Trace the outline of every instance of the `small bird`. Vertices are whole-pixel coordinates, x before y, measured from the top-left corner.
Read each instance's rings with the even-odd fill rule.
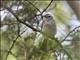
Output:
[[[57,28],[56,30],[56,25],[54,20],[52,16],[52,15],[49,14],[45,14],[43,17],[43,25],[42,30],[44,34],[52,38],[53,37],[54,37],[57,31],[56,32]]]

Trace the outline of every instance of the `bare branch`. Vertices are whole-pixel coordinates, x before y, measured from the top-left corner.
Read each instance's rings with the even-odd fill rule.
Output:
[[[68,36],[78,28],[80,27],[80,26],[78,26],[76,27],[68,33],[66,37],[60,42],[61,43],[57,45],[56,44],[56,49],[62,42],[64,42],[67,38]]]
[[[42,11],[41,15],[47,10],[53,1],[54,0],[51,0],[47,7]]]
[[[38,32],[42,32],[40,30],[36,29],[30,25],[20,20],[16,14],[11,10],[13,9],[9,9],[11,8],[5,6],[5,7],[9,12],[13,14],[13,15],[17,20],[18,21],[23,24],[30,28],[34,31]]]
[[[38,14],[34,16],[38,16],[41,15],[42,17],[42,15],[49,7],[53,1],[54,0],[51,0],[47,7],[39,14]]]
[[[34,4],[29,1],[26,1],[30,3],[28,4],[30,4],[41,13],[41,12]]]
[[[13,42],[8,52],[7,53],[6,58],[5,56],[5,60],[7,60],[9,54],[14,46],[14,45],[16,42],[18,38],[19,37],[21,36],[19,34]]]
[[[76,27],[68,33],[66,37],[61,41],[61,43],[65,41],[68,36],[78,28],[80,27],[80,26],[78,26]]]
[[[9,53],[16,58],[18,60],[19,60],[15,54],[11,52]],[[6,50],[0,50],[0,51],[5,52],[9,52]]]

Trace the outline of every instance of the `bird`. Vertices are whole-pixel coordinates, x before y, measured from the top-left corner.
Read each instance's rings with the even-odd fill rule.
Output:
[[[56,35],[57,29],[56,28],[56,24],[54,20],[52,15],[48,14],[44,14],[46,15],[43,15],[43,23],[42,30],[45,35],[51,38],[52,38]]]

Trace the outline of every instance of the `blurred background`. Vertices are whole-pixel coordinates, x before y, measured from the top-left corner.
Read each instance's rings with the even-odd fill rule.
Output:
[[[0,39],[1,39],[0,43],[1,49],[0,47],[1,55],[0,59],[3,60],[70,60],[80,60],[80,20],[74,12],[72,8],[70,6],[67,1],[23,1],[25,0],[19,1],[15,1],[16,0],[12,1],[1,1],[0,14]],[[57,34],[56,34],[54,39],[52,40],[49,39],[49,37],[46,37],[46,39],[44,39],[44,36],[39,32],[35,30],[35,31],[32,30],[36,29],[40,30],[42,29],[41,26],[41,17],[40,13],[45,14],[43,13],[48,13],[52,15],[54,20],[55,20],[56,25],[57,29]],[[57,41],[62,42],[60,44],[53,41],[54,40],[59,40]],[[59,46],[62,45],[62,47]],[[79,2],[80,2],[80,1],[76,1]],[[20,22],[21,21],[23,22]],[[28,25],[30,26],[27,26]]]

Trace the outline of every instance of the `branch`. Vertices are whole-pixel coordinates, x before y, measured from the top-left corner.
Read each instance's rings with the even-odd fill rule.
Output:
[[[12,44],[6,56],[5,60],[7,60],[7,58],[9,54],[10,52],[11,54],[11,51],[14,46],[14,45],[19,37],[23,34],[26,30],[22,32],[15,38],[15,39]]]
[[[16,14],[8,7],[5,6],[5,7],[9,12],[13,14],[13,15],[17,20],[18,21],[23,24],[27,26],[32,29],[32,30],[37,32],[41,32],[41,31],[34,28],[30,25],[20,20]],[[7,60],[7,58],[9,54],[14,46],[14,45],[16,42],[18,38],[19,37],[21,36],[19,34],[13,42],[7,54],[5,59]],[[21,34],[22,34],[22,33],[21,32]]]
[[[71,60],[73,60],[73,58],[71,56],[65,49],[61,43],[62,42],[58,42],[60,41],[54,38],[54,39],[58,44],[54,47],[55,48],[50,50],[52,50],[56,49],[59,45],[61,48],[67,55]]]
[[[76,27],[68,33],[66,37],[60,42],[58,40],[54,39],[58,44],[53,48],[56,49],[59,45],[61,47],[71,60],[73,60],[70,54],[65,50],[61,44],[61,43],[65,41],[68,36],[78,28],[80,27],[80,26],[78,26]]]
[[[16,58],[18,60],[19,60],[15,54],[11,52],[9,53]],[[5,52],[9,52],[6,50],[0,50],[0,51]]]
[[[20,36],[19,34],[13,42],[5,58],[5,60],[7,60],[9,54],[14,46],[14,45],[16,42],[19,36],[20,38]]]
[[[20,20],[16,14],[11,10],[13,9],[9,9],[11,8],[5,6],[5,7],[9,12],[13,14],[13,15],[17,20],[18,21],[23,24],[30,28],[34,31],[38,32],[42,32],[41,31],[37,29],[26,23]]]
[[[26,1],[30,4],[41,13],[41,12],[34,4],[29,1]]]
[[[41,15],[46,11],[53,1],[54,0],[51,0],[47,7],[42,11]]]
[[[57,44],[55,48],[57,48],[60,44],[66,40],[68,36],[78,28],[80,27],[80,26],[78,26],[76,27],[68,33],[66,37],[58,44]]]
[[[61,41],[61,43],[65,41],[68,36],[78,28],[80,27],[80,26],[78,26],[76,27],[68,33],[66,37]]]
[[[42,17],[42,14],[46,11],[53,1],[54,0],[51,0],[47,7],[39,14],[38,14],[34,16],[38,16],[41,15]]]

